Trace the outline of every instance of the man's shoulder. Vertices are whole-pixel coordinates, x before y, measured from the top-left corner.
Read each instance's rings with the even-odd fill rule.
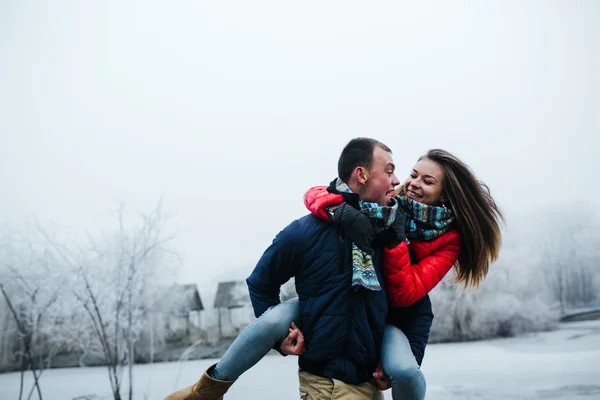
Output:
[[[311,241],[325,233],[329,231],[335,231],[335,227],[331,223],[322,220],[310,214],[304,216],[293,221],[284,228],[281,233],[286,237],[295,239],[302,242]]]
[[[298,230],[304,233],[311,233],[315,231],[327,230],[331,229],[335,229],[331,223],[322,220],[318,218],[311,214],[308,214],[294,221],[297,225]]]

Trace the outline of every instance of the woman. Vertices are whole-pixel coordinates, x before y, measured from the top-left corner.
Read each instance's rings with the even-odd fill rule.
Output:
[[[440,282],[453,265],[456,270],[456,282],[477,287],[488,271],[489,264],[497,258],[501,241],[500,223],[502,215],[491,196],[488,188],[477,180],[466,164],[448,152],[436,149],[421,157],[400,189],[395,194],[395,199],[406,213],[406,220],[395,224],[410,241],[410,252],[407,241],[402,241],[392,248],[385,249],[385,266],[386,286],[391,307],[408,306],[423,297]],[[237,378],[257,362],[273,347],[278,348],[281,340],[303,340],[301,332],[292,323],[300,319],[298,301],[293,299],[271,308],[244,330],[225,353],[221,361],[207,370],[196,384],[171,395],[166,399],[175,400],[183,399],[196,400],[220,399]],[[390,325],[385,328],[382,349],[382,368],[391,381],[393,399],[423,399],[425,395],[425,381],[405,335],[395,326]],[[330,220],[330,208],[340,206],[343,196],[327,192],[326,187],[314,187],[305,194],[305,203],[309,210],[319,218]],[[343,229],[352,222],[342,219],[335,222]],[[381,379],[382,373],[376,370],[374,376]],[[298,346],[298,355],[303,350]]]

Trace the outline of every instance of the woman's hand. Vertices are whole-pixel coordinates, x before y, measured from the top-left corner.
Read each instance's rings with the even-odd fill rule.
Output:
[[[340,227],[344,235],[352,241],[359,248],[368,254],[373,255],[373,241],[380,230],[372,219],[355,208],[344,202],[335,208],[332,218],[334,223]]]
[[[382,231],[378,238],[378,240],[388,248],[393,248],[402,242],[406,241],[406,236],[405,232],[406,228],[406,214],[404,210],[399,207],[396,212],[396,215],[394,221],[390,227]]]

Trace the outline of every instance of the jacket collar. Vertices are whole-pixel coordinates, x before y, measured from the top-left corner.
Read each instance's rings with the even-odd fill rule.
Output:
[[[358,194],[354,193],[341,192],[336,189],[336,184],[337,178],[332,181],[327,189],[328,192],[341,195],[343,196],[345,202],[358,209],[359,207],[359,202],[360,198]]]

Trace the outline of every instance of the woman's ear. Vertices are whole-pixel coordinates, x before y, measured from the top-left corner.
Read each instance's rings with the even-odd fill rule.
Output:
[[[443,206],[445,207],[448,202],[449,204],[448,198],[444,195],[443,194],[441,195],[439,200],[442,205]]]

